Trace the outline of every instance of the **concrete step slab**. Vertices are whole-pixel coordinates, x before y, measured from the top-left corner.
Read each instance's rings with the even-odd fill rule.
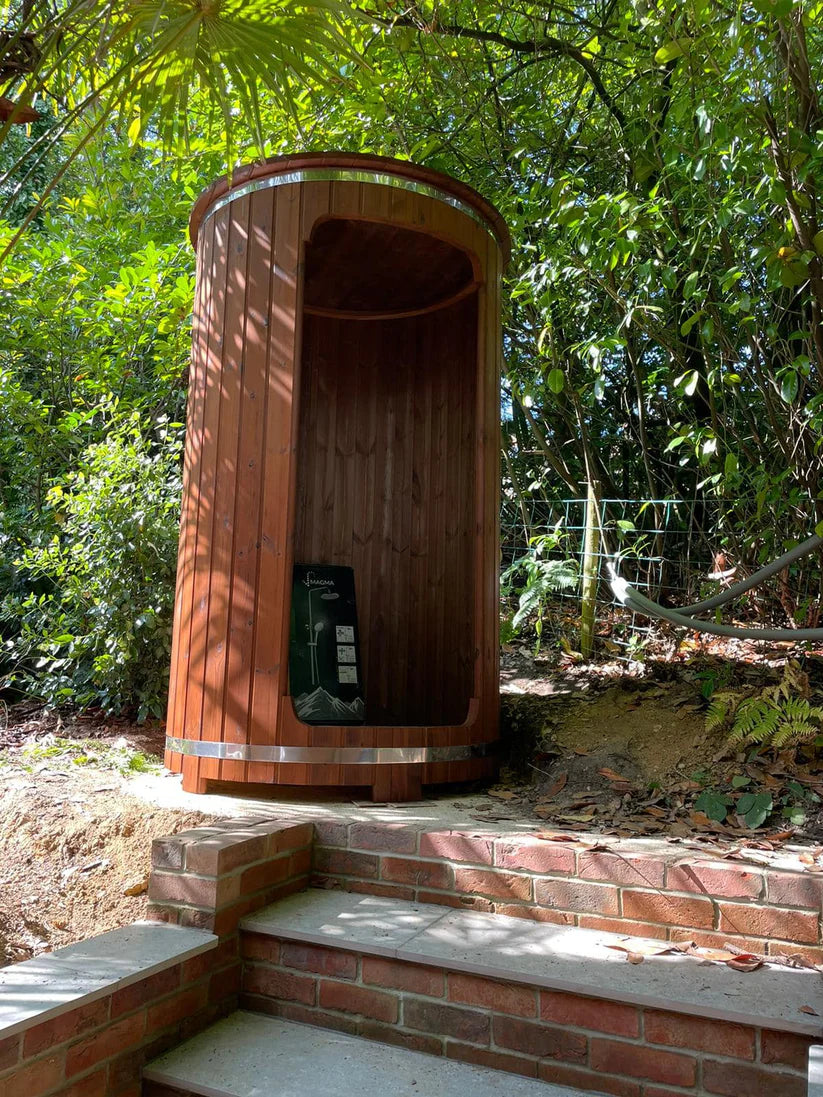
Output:
[[[240,1010],[184,1044],[149,1064],[144,1070],[144,1080],[201,1097],[338,1097],[358,1094],[364,1097],[525,1097],[583,1097],[579,1091],[372,1042],[354,1037]]]
[[[818,971],[765,966],[753,972],[738,972],[724,964],[708,963],[682,955],[649,955],[639,964],[626,963],[626,946],[660,948],[666,942],[642,940],[609,933],[478,912],[453,910],[437,906],[343,892],[310,889],[248,916],[241,923],[242,930],[371,955],[390,956],[408,962],[581,995],[816,1037],[823,1036],[823,982]]]

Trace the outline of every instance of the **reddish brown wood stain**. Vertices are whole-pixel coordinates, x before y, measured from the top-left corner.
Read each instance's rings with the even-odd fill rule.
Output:
[[[509,244],[498,213],[466,186],[417,166],[371,157],[331,155],[283,158],[235,173],[231,186],[218,182],[199,200],[192,218],[198,270],[168,726],[169,736],[258,747],[455,747],[494,742],[498,726],[497,527],[500,274]],[[296,719],[287,687],[291,576],[294,561],[350,565],[355,573],[367,713],[364,727],[310,727]],[[420,784],[464,780],[492,773],[491,757],[387,765],[219,760],[167,751],[166,764],[183,774],[185,788],[204,791],[209,782],[370,786],[380,799],[418,796]],[[245,193],[207,216],[210,204],[247,182],[317,167],[387,173],[443,190],[472,209],[475,216],[434,196],[361,180],[305,179]]]

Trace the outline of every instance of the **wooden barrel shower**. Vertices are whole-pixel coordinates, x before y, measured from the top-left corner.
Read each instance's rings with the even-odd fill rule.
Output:
[[[422,786],[492,776],[498,729],[498,551],[500,283],[510,241],[500,214],[472,189],[438,172],[382,157],[341,154],[279,157],[241,170],[211,186],[196,203],[191,220],[197,276],[165,765],[182,774],[184,789],[201,792],[221,786],[365,786],[376,799],[417,799]],[[293,575],[298,565],[343,565],[354,577],[364,711],[359,724],[304,722],[296,714],[289,673]]]

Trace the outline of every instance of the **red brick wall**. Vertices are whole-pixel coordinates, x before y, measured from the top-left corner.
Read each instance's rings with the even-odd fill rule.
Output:
[[[240,937],[244,963],[241,1006],[282,1017],[572,1087],[628,1097],[806,1097],[806,1059],[812,1039],[604,1001],[371,956],[285,941],[247,932]]]
[[[28,1029],[0,1043],[0,1094],[7,1097],[140,1097],[139,1072],[145,1062],[180,1043],[235,1008],[241,979],[236,934],[211,950]]]
[[[246,914],[307,886],[311,863],[312,825],[269,820],[245,823],[235,820],[158,839],[153,842],[148,918],[210,931],[221,937],[236,930],[239,920]]]
[[[313,885],[499,913],[544,921],[675,941],[694,940],[699,944],[717,946],[726,940],[757,952],[777,956],[799,954],[814,963],[823,962],[820,914],[823,903],[823,878],[677,851],[670,855],[594,852],[582,844],[546,841],[530,836],[498,836],[473,832],[433,831],[420,833],[403,825],[324,822],[315,824]]]
[[[306,886],[310,869],[312,826],[268,821],[244,824],[233,821],[154,840],[148,918],[206,930],[222,938],[217,948],[63,1014],[0,1043],[0,1094],[4,1097],[140,1097],[140,1073],[144,1063],[176,1045],[236,1008],[240,983],[237,924],[242,915]]]

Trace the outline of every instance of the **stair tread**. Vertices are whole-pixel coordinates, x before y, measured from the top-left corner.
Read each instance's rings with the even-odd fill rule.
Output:
[[[153,1062],[143,1070],[144,1079],[204,1097],[338,1097],[342,1094],[384,1094],[388,1097],[473,1097],[584,1097],[579,1091],[366,1040],[344,1034],[240,1010]]]
[[[626,1003],[819,1037],[823,1034],[823,988],[818,971],[767,966],[753,972],[738,972],[721,963],[708,964],[681,954],[647,956],[642,964],[626,963],[627,939],[638,949],[639,938],[506,916],[345,892],[309,889],[247,916],[241,923],[242,930],[368,954],[392,957],[414,963]],[[651,940],[649,946],[663,947],[665,942]]]

